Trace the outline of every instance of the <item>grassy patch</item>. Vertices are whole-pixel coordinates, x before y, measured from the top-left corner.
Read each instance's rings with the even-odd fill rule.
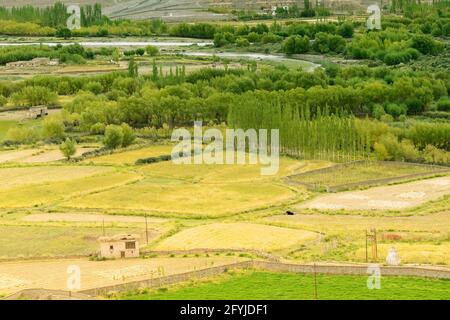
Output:
[[[309,300],[314,299],[314,277],[310,275],[287,273],[257,272],[248,272],[236,275],[223,277],[215,281],[210,281],[205,283],[193,284],[189,287],[175,287],[164,290],[150,291],[143,293],[130,293],[119,296],[120,299],[174,300],[178,299],[183,300],[240,300],[244,299],[255,300],[281,299],[294,300]],[[336,299],[341,300],[390,300],[413,299],[450,299],[450,294],[449,280],[426,279],[410,277],[381,277],[381,289],[368,290],[367,285],[367,276],[317,275],[317,286],[318,298],[324,300]]]

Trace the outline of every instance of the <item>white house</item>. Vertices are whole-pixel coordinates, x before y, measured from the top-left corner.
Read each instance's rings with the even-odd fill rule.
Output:
[[[101,237],[97,240],[100,242],[100,257],[105,258],[132,258],[139,257],[139,236],[137,235],[120,234],[110,237]]]

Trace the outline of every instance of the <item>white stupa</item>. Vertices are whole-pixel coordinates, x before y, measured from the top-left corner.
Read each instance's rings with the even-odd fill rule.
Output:
[[[391,247],[386,258],[386,263],[390,266],[396,266],[400,265],[401,260],[394,247]]]

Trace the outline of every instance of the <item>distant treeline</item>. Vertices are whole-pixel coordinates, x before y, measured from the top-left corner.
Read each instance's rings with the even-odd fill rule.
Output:
[[[0,20],[13,20],[19,22],[31,22],[36,23],[42,26],[55,28],[62,27],[66,27],[67,18],[71,15],[67,13],[67,6],[60,2],[58,2],[51,6],[43,8],[41,8],[29,5],[28,6],[8,8],[0,7]],[[102,14],[102,8],[100,4],[95,4],[93,5],[86,5],[81,7],[81,25],[84,27],[88,27],[94,25],[102,25],[110,20]]]

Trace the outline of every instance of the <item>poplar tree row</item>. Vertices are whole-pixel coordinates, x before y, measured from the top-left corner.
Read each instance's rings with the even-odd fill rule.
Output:
[[[306,159],[315,159],[337,161],[353,161],[367,157],[370,152],[370,140],[368,135],[358,128],[357,121],[354,116],[345,112],[338,108],[330,108],[326,106],[312,109],[308,103],[300,100],[296,100],[286,96],[275,95],[265,92],[249,92],[240,97],[238,102],[230,104],[228,122],[231,127],[245,129],[280,129],[280,147],[282,153]]]

